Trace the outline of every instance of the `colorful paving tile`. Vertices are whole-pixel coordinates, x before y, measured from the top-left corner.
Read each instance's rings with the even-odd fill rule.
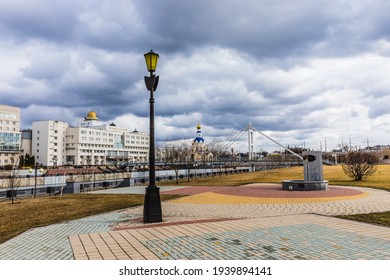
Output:
[[[183,259],[215,259],[222,260],[226,259],[247,260],[273,260],[294,259],[298,260],[307,259],[325,260],[350,259],[381,260],[390,259],[390,242],[385,240],[343,230],[339,230],[314,224],[301,224],[243,231],[237,231],[203,234],[189,237],[187,236],[143,241],[144,245],[150,249],[162,260]]]
[[[332,186],[328,190],[318,191],[290,191],[282,190],[280,184],[252,184],[250,185],[231,187],[190,187],[179,189],[175,189],[163,191],[166,194],[183,194],[188,196],[172,201],[172,203],[201,204],[290,204],[313,203],[330,202],[363,198],[369,195],[361,190]]]

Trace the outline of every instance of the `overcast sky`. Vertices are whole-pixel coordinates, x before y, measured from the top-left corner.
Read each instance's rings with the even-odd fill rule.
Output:
[[[363,147],[367,145],[390,144],[390,15],[390,1],[386,0],[212,0],[81,0],[0,0],[0,88],[1,104],[21,107],[22,128],[30,128],[33,120],[58,120],[75,124],[90,111],[96,111],[99,119],[105,123],[113,122],[120,126],[147,132],[149,112],[148,94],[142,77],[147,75],[143,54],[152,49],[160,55],[156,74],[161,76],[156,94],[156,142],[194,138],[198,121],[203,125],[203,134],[207,142],[245,128],[249,122],[262,131],[284,145],[299,146],[315,149],[331,150],[342,142]],[[256,139],[255,150],[278,150],[273,143],[259,135]],[[245,152],[245,138],[235,149]]]

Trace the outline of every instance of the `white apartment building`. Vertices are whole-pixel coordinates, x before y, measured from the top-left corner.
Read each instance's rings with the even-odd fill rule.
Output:
[[[70,126],[66,123],[57,121],[45,121],[33,122],[32,153],[36,157],[36,162],[45,166],[78,165],[118,165],[135,162],[148,162],[149,140],[149,135],[145,133],[141,133],[137,131],[130,132],[125,128],[118,128],[115,124],[105,125],[97,119],[96,113],[91,111],[78,126],[74,127]]]
[[[136,131],[130,132],[125,128],[118,128],[115,124],[105,125],[99,122],[95,112],[91,111],[78,127],[68,127],[66,131],[66,160],[68,165],[118,165],[135,162],[148,162],[149,135],[145,133],[141,133]]]
[[[37,121],[32,123],[32,153],[35,157],[35,162],[40,165],[47,166],[60,166],[66,164],[65,135],[68,124],[64,122],[48,120],[49,121]]]
[[[20,108],[11,106],[4,105],[0,105],[0,166],[12,164],[18,164],[20,155],[21,140],[20,123]]]

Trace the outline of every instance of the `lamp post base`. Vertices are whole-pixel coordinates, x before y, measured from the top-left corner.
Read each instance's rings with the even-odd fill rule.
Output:
[[[143,219],[144,223],[153,223],[162,222],[162,214],[160,197],[159,188],[157,187],[147,187],[146,190],[144,204],[144,214]]]

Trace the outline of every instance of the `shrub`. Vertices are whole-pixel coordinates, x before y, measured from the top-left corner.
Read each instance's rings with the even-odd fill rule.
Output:
[[[356,181],[361,181],[374,174],[376,170],[377,165],[379,162],[379,157],[374,153],[370,152],[356,151],[352,151],[347,154],[345,161],[342,165],[343,170],[346,175],[352,178]]]

